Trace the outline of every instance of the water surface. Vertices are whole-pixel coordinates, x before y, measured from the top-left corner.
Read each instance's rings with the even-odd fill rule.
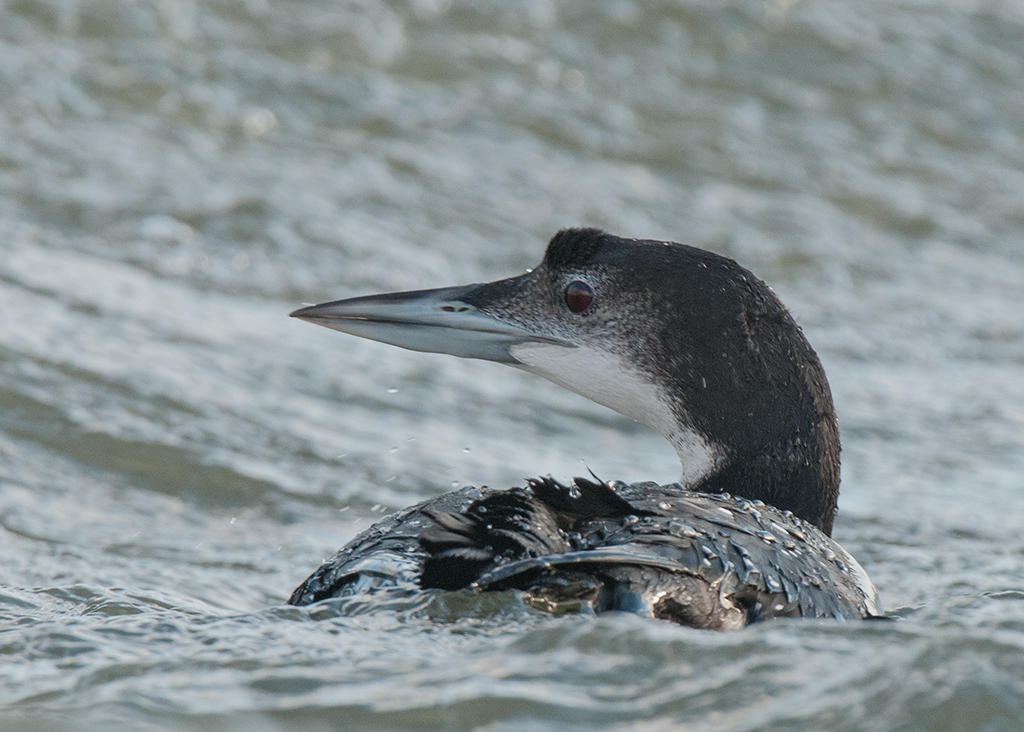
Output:
[[[1015,729],[1024,725],[1024,354],[1024,8],[997,0],[890,2],[445,2],[19,2],[0,7],[0,690],[0,721],[5,728],[589,728]],[[835,535],[867,568],[899,623],[776,622],[721,636],[625,616],[546,617],[507,596],[442,595],[289,608],[282,601],[319,561],[381,515],[459,484],[514,485],[537,473],[671,481],[678,473],[673,450],[644,428],[545,382],[497,365],[400,351],[287,319],[298,304],[382,290],[438,286],[506,277],[535,264],[554,230],[582,223],[626,235],[682,240],[738,259],[773,285],[804,327],[831,377],[844,441],[844,478]]]

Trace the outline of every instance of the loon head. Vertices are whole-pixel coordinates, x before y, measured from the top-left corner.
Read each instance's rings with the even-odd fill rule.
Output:
[[[819,359],[784,306],[764,283],[732,260],[700,249],[670,242],[625,239],[594,229],[567,229],[552,237],[541,265],[523,275],[484,284],[357,297],[298,309],[292,315],[336,330],[410,349],[500,362],[533,372],[655,429],[676,448],[682,467],[682,484],[696,490],[733,493],[791,511],[830,534],[839,484],[839,439],[831,393]]]

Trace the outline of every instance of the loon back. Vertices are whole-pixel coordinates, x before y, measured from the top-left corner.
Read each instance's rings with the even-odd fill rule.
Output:
[[[295,591],[290,602],[300,604],[377,585],[414,582],[426,587],[526,590],[544,606],[567,593],[592,609],[629,609],[702,627],[729,627],[776,614],[855,617],[877,613],[874,589],[856,562],[830,538],[839,485],[839,439],[831,393],[819,359],[781,302],[764,283],[730,259],[677,243],[624,239],[593,229],[569,229],[555,234],[539,267],[520,276],[483,284],[352,298],[299,309],[291,315],[338,330],[406,348],[495,361],[531,371],[654,428],[676,448],[683,469],[680,484],[602,485],[579,480],[567,489],[544,479],[508,492],[459,491],[402,511],[360,535]],[[729,494],[744,498],[743,504],[722,506],[733,499],[709,494]]]

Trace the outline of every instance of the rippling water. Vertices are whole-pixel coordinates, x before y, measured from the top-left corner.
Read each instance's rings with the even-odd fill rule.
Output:
[[[1020,729],[1024,718],[1024,6],[1012,0],[560,2],[97,2],[14,0],[0,6],[0,724],[5,728],[155,727],[224,729],[355,728],[692,728]],[[672,480],[678,470],[672,450],[645,429],[549,384],[499,366],[400,351],[288,320],[297,304],[360,293],[498,279],[534,265],[555,229],[578,224],[696,244],[737,258],[772,284],[802,323],[830,373],[844,438],[844,480],[836,536],[869,570],[898,623],[779,622],[719,636],[628,616],[548,617],[505,595],[444,595],[290,608],[282,600],[321,560],[380,515],[458,484],[513,485],[536,473]]]

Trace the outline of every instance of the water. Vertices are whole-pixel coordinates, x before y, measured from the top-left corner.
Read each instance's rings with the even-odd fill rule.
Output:
[[[0,650],[0,725],[6,729],[127,728],[670,728],[1019,729],[1024,723],[1024,319],[1024,8],[996,0],[889,2],[378,2],[91,2],[24,0],[0,4]],[[389,289],[446,285],[509,276],[535,264],[555,229],[580,224],[692,243],[735,257],[769,281],[802,323],[830,374],[844,437],[844,478],[836,536],[868,569],[898,623],[780,622],[720,636],[626,616],[546,617],[505,595],[375,599],[290,609],[282,601],[321,559],[383,514],[457,484],[513,485],[536,473],[670,481],[678,471],[671,449],[646,430],[554,386],[496,365],[404,352],[291,321],[285,315],[301,303]]]

